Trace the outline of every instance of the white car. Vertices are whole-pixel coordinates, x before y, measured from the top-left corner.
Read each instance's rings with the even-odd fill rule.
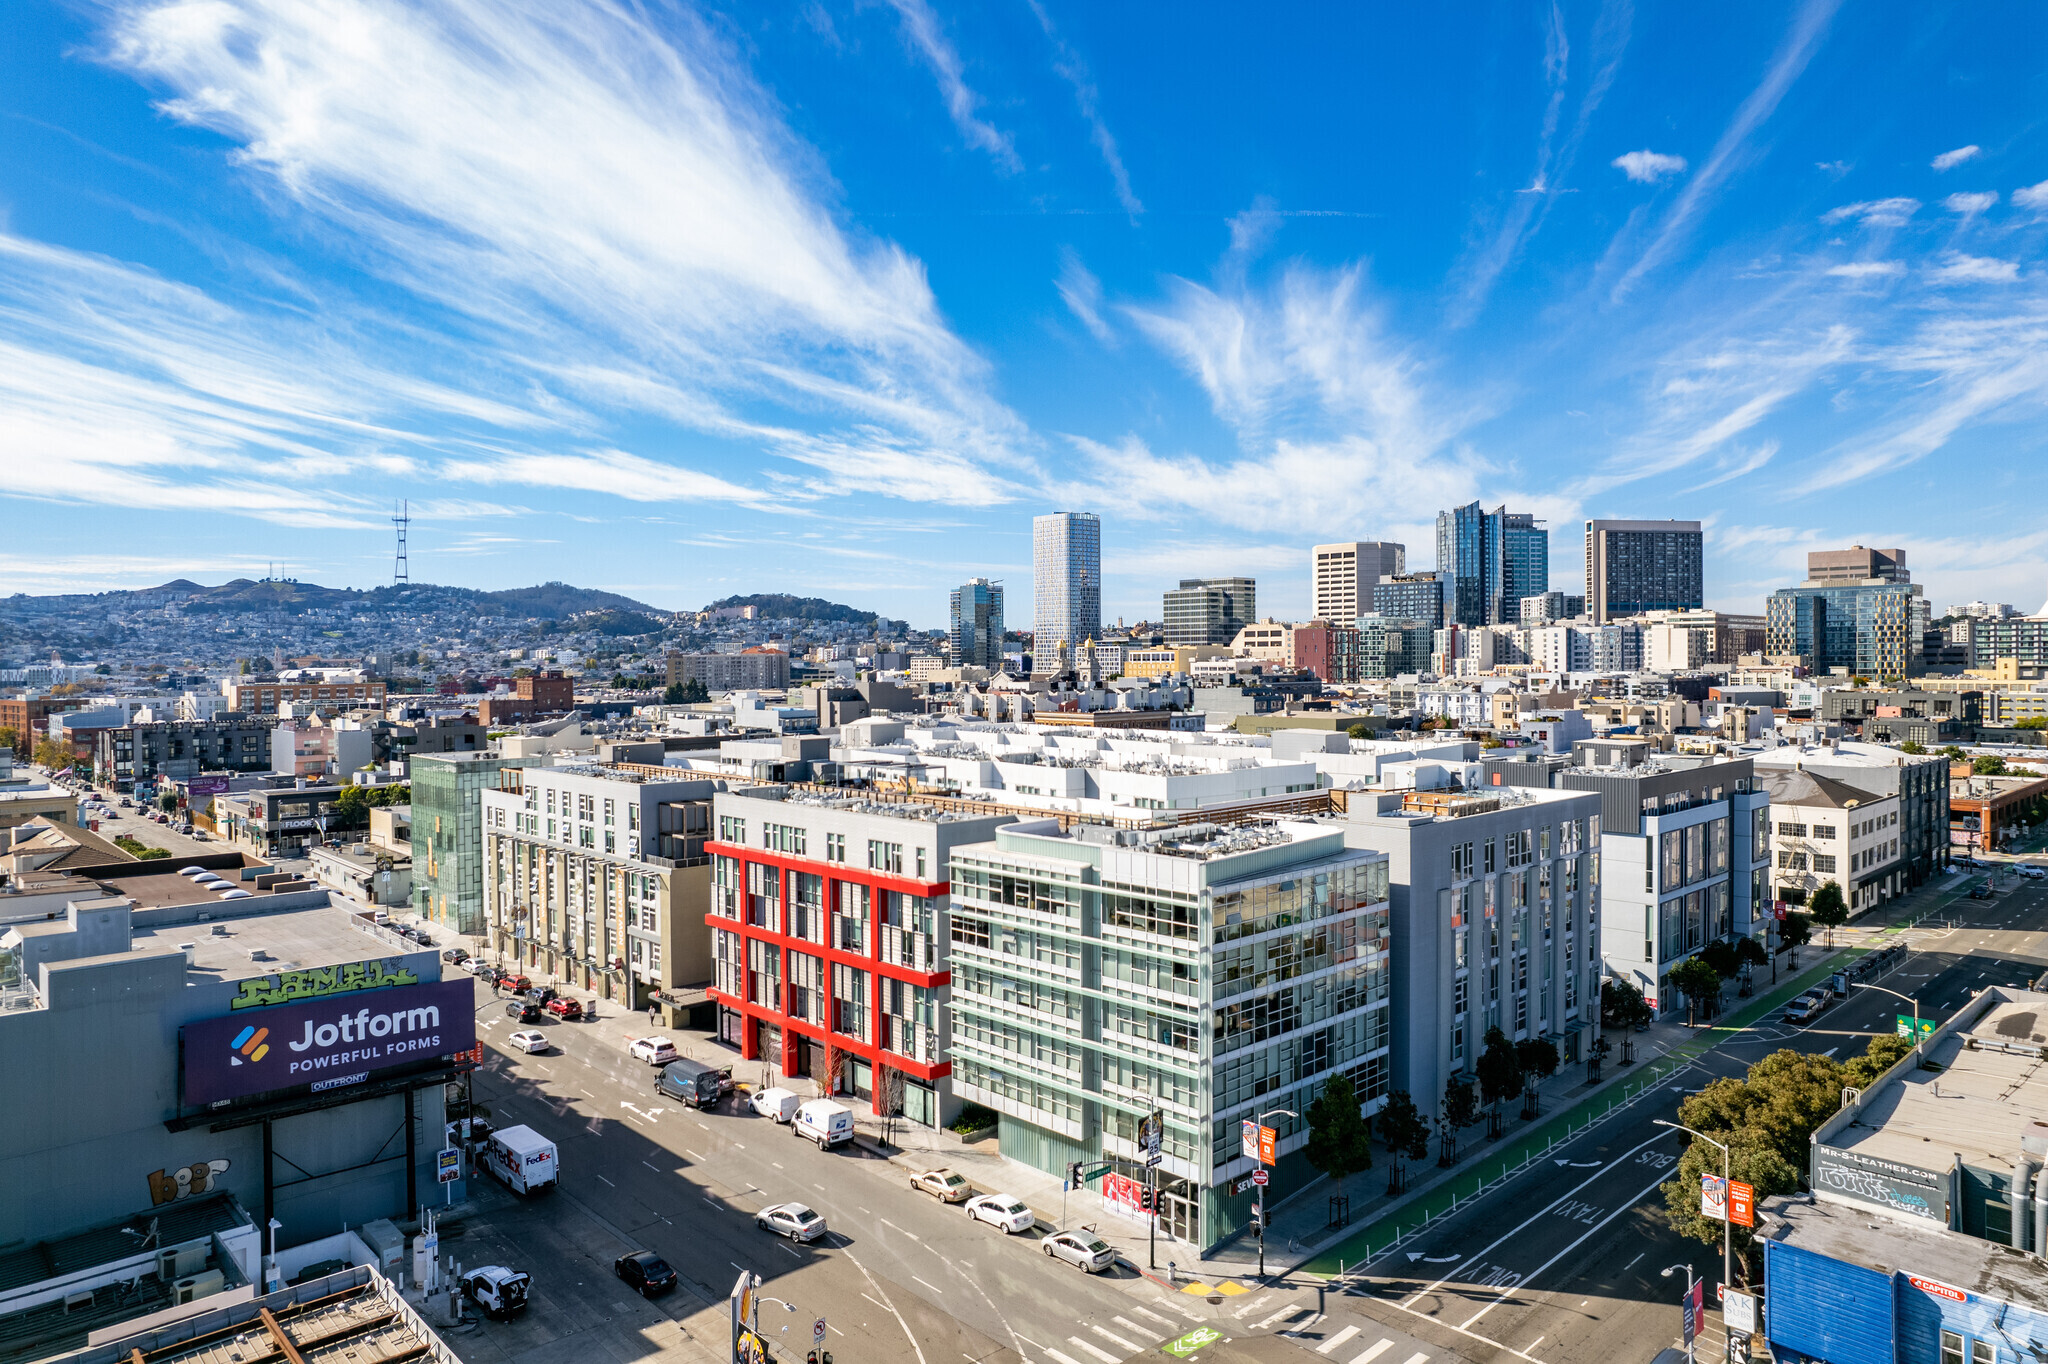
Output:
[[[945,1203],[964,1202],[973,1195],[972,1187],[964,1177],[949,1169],[941,1168],[911,1176],[908,1183],[911,1189],[925,1192]]]
[[[788,1237],[792,1242],[809,1242],[822,1237],[826,1231],[826,1222],[822,1216],[801,1203],[790,1202],[771,1206],[760,1211],[756,1217],[757,1227]]]
[[[547,1051],[551,1044],[546,1034],[533,1030],[523,1030],[511,1033],[508,1038],[510,1044],[529,1054],[541,1053]]]
[[[468,957],[461,963],[461,967],[473,974],[481,974],[490,964],[479,957]]]
[[[1036,1216],[1029,1207],[1013,1196],[999,1193],[975,1196],[964,1205],[970,1217],[997,1227],[1007,1234],[1014,1234],[1030,1231],[1036,1225]]]
[[[664,1037],[649,1037],[631,1040],[628,1045],[629,1056],[656,1066],[661,1066],[678,1060],[680,1055],[671,1039]]]
[[[1091,1274],[1102,1272],[1114,1264],[1117,1254],[1108,1244],[1092,1233],[1063,1231],[1050,1234],[1042,1241],[1046,1254],[1065,1261]]]

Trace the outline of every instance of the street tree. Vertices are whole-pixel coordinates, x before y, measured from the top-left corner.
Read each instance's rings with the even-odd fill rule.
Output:
[[[1798,968],[1797,948],[1810,941],[1812,921],[1807,915],[1789,911],[1779,925],[1779,943],[1791,952],[1793,970]]]
[[[1306,1112],[1309,1134],[1303,1153],[1311,1166],[1330,1179],[1340,1195],[1349,1176],[1372,1168],[1369,1125],[1361,1113],[1354,1083],[1348,1076],[1336,1075],[1328,1080]]]
[[[1431,1134],[1429,1124],[1424,1120],[1410,1095],[1404,1090],[1395,1090],[1390,1095],[1378,1118],[1380,1136],[1391,1157],[1388,1194],[1398,1194],[1405,1185],[1405,1160],[1426,1158]]]
[[[1514,1046],[1498,1026],[1488,1029],[1484,1039],[1484,1050],[1476,1063],[1476,1072],[1482,1098],[1489,1108],[1489,1135],[1496,1138],[1501,1135],[1502,1123],[1501,1106],[1520,1091],[1523,1082],[1521,1068]]]
[[[1533,1037],[1515,1042],[1516,1058],[1524,1081],[1524,1117],[1533,1118],[1538,1114],[1538,1084],[1555,1074],[1562,1062],[1557,1046],[1547,1038]]]
[[[1705,961],[1696,955],[1681,963],[1670,974],[1671,983],[1687,998],[1689,1008],[1688,1023],[1693,1023],[1710,1014],[1712,1005],[1718,1002],[1723,978]]]
[[[178,808],[179,796],[173,791],[166,791],[159,795],[157,802],[158,807],[163,813],[170,814],[175,813]]]
[[[1769,965],[1769,954],[1764,945],[1755,938],[1744,936],[1737,941],[1736,948],[1739,962],[1743,965]]]
[[[1441,1150],[1439,1163],[1448,1167],[1457,1160],[1457,1139],[1459,1131],[1473,1124],[1479,1115],[1473,1080],[1470,1075],[1460,1072],[1448,1077],[1437,1121]]]
[[[1973,759],[1971,766],[1973,775],[1990,776],[2008,775],[2008,768],[2004,758],[1993,755],[1984,755]]]
[[[1832,933],[1834,928],[1846,924],[1849,918],[1848,908],[1840,885],[1834,880],[1825,881],[1815,892],[1809,903],[1809,909],[1812,920],[1827,929],[1827,945],[1832,947]]]
[[[1373,731],[1370,725],[1360,722],[1348,726],[1346,732],[1348,738],[1355,739],[1368,739],[1372,737]]]
[[[1715,939],[1705,944],[1698,953],[1698,959],[1707,963],[1722,980],[1732,979],[1739,973],[1740,959],[1737,948],[1726,939]]]
[[[1613,1027],[1639,1030],[1654,1021],[1654,1013],[1640,989],[1630,982],[1618,979],[1602,981],[1601,1002],[1603,1022]]]
[[[0,750],[12,752],[18,749],[19,743],[19,731],[13,726],[0,726]]]

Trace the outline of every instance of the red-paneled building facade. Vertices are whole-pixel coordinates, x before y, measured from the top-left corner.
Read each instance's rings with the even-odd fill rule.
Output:
[[[908,1119],[935,1126],[951,1120],[956,1108],[947,1079],[948,889],[945,869],[953,847],[988,841],[1007,817],[962,817],[924,806],[794,794],[777,785],[720,794],[715,801],[710,929],[719,1036],[747,1058],[771,1062],[786,1076],[809,1076],[828,1091],[857,1096],[879,1114],[895,1104]],[[838,1075],[825,1087],[828,1057],[836,1057]]]

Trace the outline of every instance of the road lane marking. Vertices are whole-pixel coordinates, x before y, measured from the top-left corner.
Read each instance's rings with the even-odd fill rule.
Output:
[[[1659,1179],[1646,1186],[1638,1193],[1597,1224],[1589,1229],[1535,1270],[1524,1276],[1515,1284],[1504,1287],[1494,1301],[1467,1320],[1460,1329],[1468,1329],[1521,1286],[1535,1280],[1538,1276],[1605,1226],[1661,1186],[1663,1181]]]
[[[1374,1345],[1353,1358],[1349,1364],[1370,1364],[1381,1355],[1393,1347],[1393,1341],[1389,1338],[1381,1340]]]
[[[921,1348],[901,1315],[888,1299],[886,1293],[861,1262],[848,1250],[845,1257],[859,1268],[871,1287],[881,1296],[881,1303],[893,1316],[911,1344],[919,1364],[926,1364]]]
[[[1600,1178],[1607,1170],[1592,1175],[1541,1210],[1466,1260],[1467,1265],[1479,1262],[1486,1256]],[[1674,1134],[1667,1131],[1653,1136],[1624,1152],[1610,1163],[1608,1169],[1618,1166],[1635,1154]],[[1454,1269],[1421,1290],[1399,1305],[1411,1311],[1412,1305],[1458,1275],[1458,1270]]]
[[[1067,1341],[1093,1356],[1104,1364],[1118,1364],[1118,1357],[1100,1349],[1091,1343],[1077,1336],[1070,1336]]]
[[[643,1166],[660,1174],[660,1170],[647,1161],[643,1160],[642,1161]]]
[[[1242,1307],[1232,1314],[1235,1319],[1242,1319],[1256,1308],[1261,1308],[1271,1303],[1274,1296],[1269,1293],[1251,1299]]]
[[[891,1228],[915,1241],[921,1241],[920,1237],[901,1228],[890,1222],[885,1218],[878,1219],[880,1224]]]
[[[1429,1357],[1426,1352],[1418,1351],[1411,1355],[1403,1364],[1425,1364]]]
[[[867,1293],[863,1293],[862,1296],[879,1307],[888,1310],[888,1305],[875,1298]]]
[[[1300,1315],[1311,1310],[1306,1308],[1289,1304],[1265,1319],[1255,1324],[1254,1329],[1267,1329],[1280,1320]]]
[[[1094,1331],[1099,1335],[1128,1352],[1135,1352],[1141,1348],[1138,1344],[1116,1334],[1097,1324],[1090,1323],[1090,1329]]]
[[[694,1159],[700,1162],[704,1162],[707,1158],[689,1148],[684,1148],[686,1154],[690,1155]]]
[[[1353,1337],[1360,1334],[1360,1327],[1351,1324],[1332,1337],[1317,1348],[1317,1353],[1326,1355],[1345,1344]]]
[[[924,1286],[934,1293],[943,1296],[943,1291],[918,1276],[912,1275],[914,1281]]]
[[[609,1186],[607,1187],[617,1187],[612,1182],[601,1175],[594,1176]]]
[[[1177,1325],[1171,1319],[1160,1313],[1152,1311],[1142,1306],[1133,1305],[1132,1311],[1162,1323],[1171,1329]]]

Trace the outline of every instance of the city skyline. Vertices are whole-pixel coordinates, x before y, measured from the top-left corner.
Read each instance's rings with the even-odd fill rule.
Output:
[[[1130,618],[1183,572],[1262,577],[1273,614],[1305,614],[1293,567],[1305,546],[1361,536],[1425,546],[1433,513],[1483,496],[1567,529],[1590,517],[1701,520],[1710,605],[1755,612],[1812,547],[1859,542],[1906,546],[1934,599],[2040,600],[2048,535],[2000,517],[2041,439],[2039,335],[2048,145],[2025,100],[2048,18],[2028,9],[1947,13],[1809,4],[1732,16],[1564,9],[1509,17],[1476,38],[1449,16],[1321,16],[1319,41],[1191,21],[1160,43],[1138,18],[1055,6],[998,15],[899,4],[768,17],[714,7],[651,17],[598,8],[581,30],[484,6],[436,26],[403,9],[368,8],[361,43],[339,41],[315,16],[246,0],[187,24],[162,0],[26,8],[1,68],[16,135],[0,159],[0,441],[12,467],[0,590],[32,592],[226,576],[286,558],[303,577],[368,587],[386,579],[390,509],[412,498],[414,577],[471,586],[562,577],[681,607],[739,590],[846,596],[926,626],[942,622],[947,584],[980,574],[1020,580],[1034,507],[1093,505],[1111,522],[1103,608]],[[1579,547],[1553,535],[1551,585],[1579,588]],[[302,105],[272,79],[287,69],[326,94]],[[569,147],[633,147],[632,160],[606,167]],[[80,546],[80,516],[115,550]]]

